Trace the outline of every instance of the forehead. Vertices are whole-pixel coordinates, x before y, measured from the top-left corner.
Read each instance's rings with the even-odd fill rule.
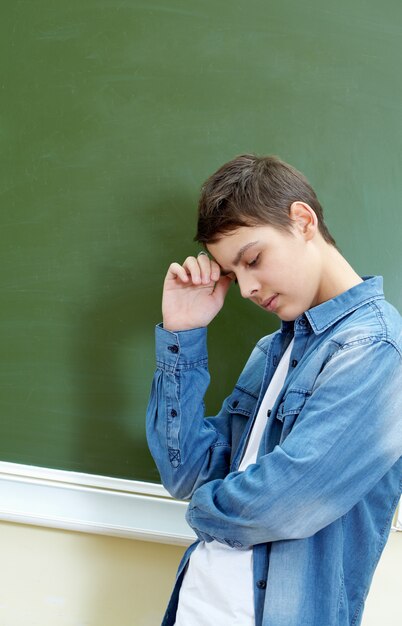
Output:
[[[237,229],[222,235],[218,241],[214,243],[210,243],[206,246],[209,252],[214,256],[226,255],[235,256],[240,249],[253,243],[253,242],[260,241],[264,243],[272,242],[284,235],[271,226],[262,225],[264,226],[242,226]]]
[[[268,249],[273,253],[277,250],[281,255],[291,253],[295,244],[294,234],[290,232],[285,232],[271,226],[265,225],[260,226],[248,226],[241,227],[236,230],[221,236],[219,240],[206,246],[208,251],[220,266],[223,273],[228,274],[239,265],[242,260],[249,261],[251,256],[257,252],[261,248]]]

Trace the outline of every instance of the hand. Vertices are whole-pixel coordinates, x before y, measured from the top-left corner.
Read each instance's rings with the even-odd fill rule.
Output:
[[[196,258],[192,256],[186,258],[183,265],[174,262],[170,265],[164,282],[162,303],[163,325],[165,329],[172,331],[185,330],[207,326],[222,308],[226,294],[232,281],[229,277],[220,275],[220,266],[203,253]]]

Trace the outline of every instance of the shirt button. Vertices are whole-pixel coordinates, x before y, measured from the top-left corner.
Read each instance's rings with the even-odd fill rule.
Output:
[[[300,321],[300,325],[303,326],[305,326],[307,322],[306,321],[305,319],[301,319]]]
[[[298,361],[296,360],[292,360],[292,367],[296,367],[298,363]]]
[[[168,345],[168,350],[172,352],[173,353],[178,353],[179,349],[177,345],[170,345],[169,347]]]
[[[262,580],[260,580],[256,583],[257,587],[257,588],[261,589],[265,589],[266,587],[266,581]]]
[[[176,417],[177,415],[177,411],[174,409],[172,409],[170,414],[171,414],[172,417]]]
[[[267,417],[270,417],[272,411],[271,410],[270,408],[267,412]]]

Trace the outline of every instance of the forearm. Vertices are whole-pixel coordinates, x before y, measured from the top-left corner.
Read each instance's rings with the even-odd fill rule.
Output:
[[[326,459],[322,458],[316,462],[306,458],[293,458],[280,446],[244,471],[231,473],[225,478],[212,481],[195,491],[187,512],[187,521],[201,539],[221,541],[239,548],[247,548],[260,543],[309,537],[344,515],[371,490],[388,471],[395,469],[387,478],[387,489],[393,488],[395,495],[400,489],[401,460],[390,459],[380,453],[364,459],[357,445],[348,455],[342,454],[344,447],[344,443],[332,447]],[[376,442],[369,442],[374,447]]]
[[[201,328],[174,333],[157,326],[156,331],[156,346],[157,368],[153,380],[151,394],[147,410],[147,437],[150,450],[160,473],[163,484],[173,496],[184,499],[190,497],[194,490],[206,481],[224,477],[228,473],[231,446],[227,420],[222,412],[219,429],[205,418],[203,399],[209,383],[208,360],[206,344],[206,328]]]

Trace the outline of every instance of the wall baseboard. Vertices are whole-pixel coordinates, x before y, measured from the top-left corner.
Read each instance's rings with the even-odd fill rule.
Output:
[[[185,520],[187,503],[174,500],[161,485],[136,481],[44,468],[4,462],[0,462],[0,520],[92,533],[179,545],[188,545],[197,538]]]

